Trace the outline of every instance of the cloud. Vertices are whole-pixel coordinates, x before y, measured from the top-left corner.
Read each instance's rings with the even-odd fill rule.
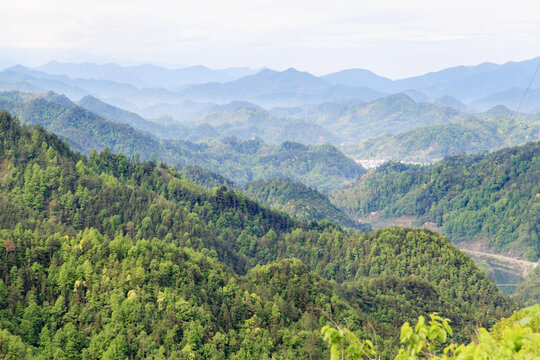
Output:
[[[536,52],[540,47],[540,25],[536,16],[540,13],[540,2],[527,0],[503,1],[458,0],[450,1],[351,1],[347,0],[323,1],[299,1],[189,0],[179,1],[155,0],[151,2],[139,0],[95,0],[90,2],[59,0],[19,0],[2,2],[0,9],[5,16],[0,24],[0,46],[6,49],[26,49],[39,55],[29,56],[27,60],[40,61],[56,52],[69,59],[69,52],[93,54],[99,58],[128,63],[167,63],[172,66],[183,64],[203,64],[215,67],[242,66],[285,68],[292,66],[318,73],[328,72],[347,67],[365,67],[393,77],[410,75],[452,65],[494,61],[518,60],[538,56]],[[9,51],[5,56],[20,62],[24,57]]]

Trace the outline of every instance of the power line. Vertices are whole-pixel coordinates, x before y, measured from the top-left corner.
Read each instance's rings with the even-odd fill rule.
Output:
[[[523,95],[518,106],[514,112],[512,116],[511,120],[514,120],[516,114],[517,114],[521,107],[531,87],[540,68],[540,61],[539,61],[535,71],[524,94]]]

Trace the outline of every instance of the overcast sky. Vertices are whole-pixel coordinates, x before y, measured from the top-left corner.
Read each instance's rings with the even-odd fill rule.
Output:
[[[499,63],[522,60],[540,56],[540,0],[481,1],[395,0],[325,0],[296,1],[292,0],[204,0],[190,1],[154,0],[150,1],[130,0],[0,0],[2,19],[0,23],[0,65],[15,62],[33,66],[52,60],[110,62],[125,64],[155,63],[172,67],[201,64],[214,68],[235,66],[268,67],[280,70],[293,67],[319,75],[348,68],[365,68],[387,77],[400,78],[462,64],[471,65],[487,61]]]

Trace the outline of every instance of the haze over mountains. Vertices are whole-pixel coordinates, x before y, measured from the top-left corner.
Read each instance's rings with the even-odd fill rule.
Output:
[[[16,344],[17,358],[64,358],[172,358],[323,358],[329,356],[320,336],[322,325],[329,322],[321,308],[337,320],[372,338],[385,359],[397,353],[399,324],[435,310],[451,318],[460,342],[474,330],[471,324],[490,326],[499,318],[522,305],[506,295],[514,292],[521,303],[538,303],[536,264],[540,258],[540,114],[522,110],[533,109],[540,89],[533,87],[526,107],[517,112],[504,105],[515,105],[530,62],[454,68],[416,78],[393,81],[364,70],[351,70],[320,77],[296,70],[209,69],[203,67],[169,70],[153,66],[124,67],[113,65],[51,63],[32,70],[17,65],[0,73],[0,101],[0,258],[0,358]],[[480,251],[474,262],[455,246]],[[369,172],[360,160],[385,162]],[[382,224],[431,229],[377,228]]]
[[[243,140],[258,138],[271,145],[291,141],[307,144],[332,143],[358,159],[422,160],[430,162],[455,153],[489,151],[538,139],[538,115],[514,114],[512,110],[519,104],[539,58],[526,61],[501,64],[486,63],[475,66],[460,66],[406,79],[392,80],[361,69],[349,69],[319,77],[292,68],[282,71],[235,68],[215,70],[200,66],[178,69],[168,69],[153,65],[131,66],[63,63],[53,62],[31,69],[18,65],[0,72],[0,89],[17,89],[33,92],[53,91],[67,96],[83,108],[107,120],[126,124],[158,139],[198,141],[215,138],[233,136]],[[503,131],[504,127],[498,125],[472,136],[464,129],[474,132],[486,126],[470,128],[473,123],[494,118],[506,122],[513,116],[512,137],[496,140],[500,135],[492,131]],[[537,79],[524,100],[520,111],[533,111],[540,108],[540,83]],[[401,144],[410,131],[414,131],[408,146]],[[439,136],[437,140],[426,140],[427,133]],[[440,143],[445,133],[448,144]],[[472,138],[475,144],[466,145]],[[420,146],[418,139],[424,139]]]
[[[180,104],[185,101],[226,103],[235,100],[249,101],[266,106],[287,106],[350,99],[354,98],[369,101],[387,94],[403,92],[417,94],[416,100],[438,99],[450,96],[476,110],[486,110],[493,106],[501,104],[513,109],[517,106],[516,97],[527,87],[540,57],[525,61],[499,64],[487,63],[474,66],[460,66],[406,79],[392,80],[362,69],[350,69],[318,77],[292,68],[284,71],[276,71],[268,69],[258,70],[246,68],[235,68],[215,70],[200,66],[172,70],[152,65],[146,65],[126,67],[114,64],[99,65],[90,63],[79,64],[51,62],[31,70],[20,66],[14,66],[0,72],[0,86],[6,90],[46,91],[50,90],[65,94],[76,100],[85,95],[93,95],[112,103],[134,106],[130,110],[140,109],[157,104]],[[532,91],[523,103],[522,110],[531,111],[539,108],[539,94]],[[532,85],[533,90],[540,88],[540,81],[536,80]]]

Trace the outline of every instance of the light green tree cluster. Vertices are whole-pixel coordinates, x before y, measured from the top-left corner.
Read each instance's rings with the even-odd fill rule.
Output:
[[[418,318],[417,324],[413,327],[407,322],[402,325],[400,338],[403,345],[393,360],[411,360],[430,359],[453,360],[505,360],[510,359],[523,360],[540,359],[540,305],[535,305],[516,312],[509,318],[503,319],[490,330],[483,328],[477,329],[475,339],[468,344],[458,344],[452,343],[446,346],[448,336],[452,336],[452,330],[449,324],[449,319],[445,319],[434,313],[430,314],[430,319],[427,323],[423,315]],[[324,326],[321,331],[324,339],[328,342],[331,360],[350,360],[379,359],[370,340],[361,340],[353,333],[345,328]]]

